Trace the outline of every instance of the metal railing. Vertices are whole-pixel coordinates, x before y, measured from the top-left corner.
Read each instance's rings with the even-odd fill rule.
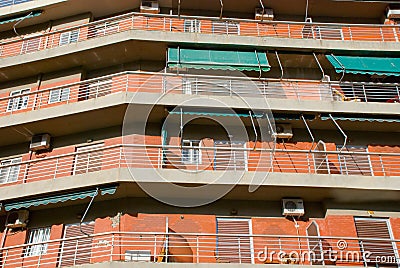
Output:
[[[4,181],[3,185],[26,183],[44,180],[52,180],[68,176],[118,168],[180,169],[194,172],[199,170],[275,172],[282,173],[301,173],[375,176],[400,176],[400,153],[344,152],[333,151],[268,149],[256,148],[206,147],[146,145],[140,144],[123,145],[106,146],[91,150],[58,155],[11,164],[1,166],[2,174],[0,181]]]
[[[19,245],[1,248],[0,267],[41,267],[45,266],[62,267],[103,262],[121,261],[125,262],[206,263],[244,263],[263,264],[274,263],[278,264],[319,265],[353,265],[357,266],[372,265],[395,265],[400,263],[398,247],[400,240],[348,237],[318,236],[257,235],[192,233],[123,232],[122,232],[110,232],[91,235],[85,235],[64,239],[58,239],[45,242]],[[27,249],[33,247],[42,248],[33,254]]]
[[[35,0],[0,0],[0,8],[2,7],[14,5],[20,4],[22,3],[34,1]]]
[[[113,17],[77,26],[33,36],[25,35],[23,39],[17,38],[0,43],[0,57],[7,57],[30,53],[38,51],[84,41],[91,39],[131,30],[159,31],[168,32],[184,32],[202,34],[214,34],[282,38],[309,39],[327,40],[360,41],[399,42],[400,27],[396,25],[349,24],[320,23],[276,21],[259,21],[239,19],[224,19],[205,17],[181,16],[152,14],[134,13],[130,13]]]
[[[39,89],[25,89],[16,94],[15,92],[7,93],[8,96],[0,97],[0,116],[24,112],[93,99],[120,92],[141,92],[169,94],[202,95],[256,97],[261,97],[283,99],[326,101],[351,101],[374,102],[400,102],[400,84],[356,83],[346,82],[342,83],[332,82],[328,83],[312,80],[293,80],[257,79],[231,77],[196,75],[182,75],[163,73],[137,72],[124,72],[93,79],[67,84],[55,87]]]

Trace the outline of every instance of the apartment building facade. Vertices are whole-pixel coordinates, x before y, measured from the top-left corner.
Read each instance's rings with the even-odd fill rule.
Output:
[[[2,0],[0,7],[0,267],[140,266],[184,264],[202,266],[315,265],[395,267],[400,265],[400,182],[400,115],[400,29],[396,22],[400,17],[400,8],[393,1],[277,0],[203,0],[114,1],[100,0]]]

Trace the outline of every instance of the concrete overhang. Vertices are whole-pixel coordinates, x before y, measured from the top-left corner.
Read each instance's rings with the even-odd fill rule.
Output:
[[[118,183],[120,186],[115,194],[100,197],[104,199],[113,199],[125,197],[147,197],[156,192],[158,198],[178,196],[183,199],[197,198],[191,192],[179,190],[179,195],[173,191],[166,191],[166,186],[172,184],[189,187],[208,185],[208,192],[211,192],[228,189],[222,199],[273,201],[289,196],[295,196],[303,199],[307,202],[323,202],[328,199],[332,202],[370,202],[397,201],[400,197],[400,177],[378,177],[354,175],[349,176],[341,175],[282,173],[227,171],[210,171],[190,172],[184,170],[168,169],[134,168],[132,174],[128,168],[116,168],[114,169],[106,170],[54,179],[0,187],[0,195],[4,204],[9,200],[21,198],[28,198],[40,195],[44,195],[61,191],[67,191],[113,183]],[[249,192],[249,187],[255,175],[264,178],[259,184],[259,188],[254,192]]]
[[[150,60],[165,61],[166,48],[170,45],[182,45],[208,47],[239,47],[264,50],[281,50],[285,51],[326,53],[344,51],[348,54],[373,53],[377,55],[400,55],[400,43],[396,42],[341,41],[305,39],[276,38],[272,37],[253,37],[243,36],[169,32],[136,30],[131,30],[106,36],[91,39],[69,45],[2,59],[0,63],[0,81],[16,79],[48,72],[81,66],[87,69],[92,69],[106,67],[111,62],[115,64],[137,60]]]

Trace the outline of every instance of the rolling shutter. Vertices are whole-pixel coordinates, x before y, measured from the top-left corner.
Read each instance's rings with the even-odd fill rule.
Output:
[[[93,237],[88,237],[80,231],[80,224],[70,224],[65,226],[64,233],[64,239],[67,239],[77,237],[81,237],[78,239],[73,239],[62,242],[62,248],[60,258],[60,263],[59,267],[66,267],[92,263],[91,262],[91,252]],[[94,222],[87,222],[82,224],[82,231],[89,235],[94,234]]]
[[[224,235],[222,236],[218,236],[217,241],[217,258],[219,262],[236,263],[252,263],[253,260],[251,248],[252,241],[250,236],[251,232],[250,227],[250,220],[244,219],[233,219],[217,218],[217,231],[218,235]]]
[[[361,238],[359,241],[360,247],[363,252],[367,252],[367,251],[371,253],[369,260],[365,260],[367,265],[376,265],[380,264],[379,259],[383,259],[382,256],[386,259],[390,258],[394,259],[396,256],[394,249],[394,244],[391,240],[390,226],[388,220],[384,219],[355,218],[355,224],[358,238]],[[379,239],[387,239],[387,241],[374,241],[362,240],[362,238],[366,238]],[[390,263],[383,263],[386,267],[390,265]],[[394,262],[393,265],[397,266]]]

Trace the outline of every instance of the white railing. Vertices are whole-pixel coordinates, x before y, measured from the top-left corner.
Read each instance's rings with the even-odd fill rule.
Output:
[[[121,145],[107,146],[88,151],[65,154],[0,166],[5,170],[10,170],[14,172],[2,172],[9,178],[0,178],[0,181],[6,181],[3,185],[26,183],[43,180],[53,180],[68,176],[118,168],[141,168],[164,169],[178,168],[189,171],[210,170],[250,171],[288,173],[301,173],[375,176],[400,176],[400,153],[344,152],[333,151],[265,149],[218,147],[204,147],[145,145]],[[198,157],[187,158],[188,152]]]
[[[396,25],[349,24],[319,23],[277,21],[259,21],[239,19],[224,19],[205,17],[182,16],[179,18],[173,15],[166,15],[135,13],[126,14],[77,26],[33,36],[24,36],[22,40],[18,38],[0,43],[0,57],[7,57],[30,53],[42,50],[53,48],[130,30],[160,31],[169,32],[185,32],[201,34],[215,34],[283,38],[308,39],[328,40],[357,41],[399,42],[400,27]]]
[[[170,94],[201,95],[254,97],[261,97],[283,99],[325,101],[351,101],[374,102],[399,102],[400,98],[399,84],[367,83],[340,83],[334,82],[328,83],[312,80],[289,80],[265,79],[196,75],[182,75],[163,73],[137,72],[124,72],[93,79],[67,84],[55,87],[32,90],[28,89],[20,94],[11,93],[7,96],[0,98],[0,116],[24,112],[93,99],[119,92],[142,92]]]
[[[3,7],[8,6],[15,5],[27,2],[34,1],[32,0],[0,0],[0,8]]]
[[[395,265],[400,263],[398,247],[400,240],[348,237],[318,236],[259,235],[180,233],[130,232],[111,232],[91,235],[83,235],[73,238],[52,240],[44,243],[26,244],[0,248],[0,267],[65,267],[75,265],[117,261],[133,262],[215,263],[244,263],[263,264],[274,263],[278,264],[319,265],[353,265],[357,266],[372,265]],[[34,256],[25,249],[29,247],[41,247]]]

